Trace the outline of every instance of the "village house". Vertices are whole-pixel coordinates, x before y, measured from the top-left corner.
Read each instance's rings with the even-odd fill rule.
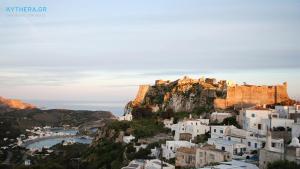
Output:
[[[275,106],[275,110],[279,115],[280,118],[288,118],[290,119],[292,115],[292,114],[299,113],[300,113],[300,105],[294,104],[296,105],[290,106],[285,106],[279,105]]]
[[[180,147],[182,148],[178,148],[176,153],[176,157],[175,166],[178,167],[195,167],[196,163],[196,147],[187,148],[185,147]]]
[[[166,144],[162,144],[161,146],[163,151],[163,157],[167,159],[175,158],[176,150],[181,147],[185,147],[189,148],[197,145],[188,141],[166,141]]]
[[[267,119],[263,119],[262,121],[264,130],[265,129],[269,129],[267,128],[274,130],[279,130],[284,129],[286,131],[291,131],[292,127],[294,123],[294,120],[290,119],[280,118],[272,118],[272,116],[269,120],[269,118]],[[282,129],[277,129],[280,128]],[[266,130],[265,132],[267,132]]]
[[[266,136],[262,135],[252,132],[247,132],[246,138],[244,142],[247,146],[247,151],[250,152],[254,150],[257,150],[264,147],[266,142]]]
[[[163,122],[165,127],[171,129],[172,129],[173,121],[174,121],[173,117],[170,119],[164,119],[164,121]]]
[[[127,136],[123,136],[123,142],[127,144],[131,142],[131,141],[135,139],[135,137],[131,135]]]
[[[262,135],[252,132],[247,131],[243,129],[239,129],[234,126],[211,126],[211,139],[210,139],[213,143],[212,139],[220,139],[224,140],[224,144],[227,143],[226,147],[227,146],[234,144],[234,145],[238,143],[243,144],[246,146],[246,150],[241,151],[237,150],[237,152],[233,151],[235,155],[241,154],[246,152],[250,152],[254,150],[258,150],[258,149],[263,147],[266,141],[266,136]],[[217,147],[221,147],[223,146],[219,145],[217,145]],[[214,143],[218,144],[218,142]]]
[[[215,138],[209,138],[207,142],[208,144],[215,145],[216,149],[217,149],[229,152],[232,155],[230,156],[237,155],[241,155],[246,152],[246,148],[247,148],[245,144],[239,142],[228,140],[221,139]]]
[[[228,131],[232,128],[236,128],[235,126],[231,125],[230,126],[224,125],[217,125],[215,126],[210,126],[211,134],[211,138],[220,138],[225,139],[225,137],[228,133]]]
[[[172,125],[171,130],[175,132],[174,139],[175,140],[191,140],[195,138],[198,135],[204,134],[210,130],[209,123],[209,119],[186,119],[188,120],[184,120]]]
[[[278,140],[272,139],[271,134],[271,132],[268,133],[266,145],[263,149],[260,149],[260,153],[259,168],[262,169],[266,169],[268,163],[278,160],[284,160],[293,161],[297,163],[298,164],[300,164],[300,146],[299,139],[295,137],[293,138],[291,143],[289,145],[285,146],[284,145],[283,139]]]
[[[296,124],[295,122],[292,126],[292,138],[296,137],[299,138],[300,136],[300,119],[297,119]]]
[[[210,145],[208,144],[196,149],[196,163],[195,167],[202,167],[206,165],[208,165],[214,163],[226,161],[231,161],[232,157],[229,152],[224,151],[217,149],[216,149],[214,145]]]
[[[131,113],[126,113],[125,115],[118,117],[118,120],[121,121],[132,121],[133,117]]]
[[[266,135],[267,131],[267,127],[263,124],[265,124],[264,121],[266,119],[272,118],[277,118],[279,117],[278,113],[274,112],[274,110],[264,108],[256,107],[252,107],[254,108],[245,109],[240,111],[240,113],[237,117],[238,124],[239,123],[242,127],[242,128],[248,131],[254,132],[262,135]]]

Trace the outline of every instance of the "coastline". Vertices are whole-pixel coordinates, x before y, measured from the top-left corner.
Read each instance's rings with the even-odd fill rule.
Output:
[[[73,138],[85,136],[86,135],[64,135],[60,136],[52,136],[37,138],[33,140],[29,140],[25,142],[24,142],[19,146],[21,147],[25,147],[25,148],[29,145],[37,142],[49,139],[64,138]]]

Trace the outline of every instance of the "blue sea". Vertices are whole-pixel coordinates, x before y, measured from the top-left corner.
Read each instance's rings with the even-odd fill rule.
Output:
[[[38,108],[45,109],[62,109],[81,110],[90,110],[94,111],[98,110],[109,111],[113,113],[114,115],[119,116],[123,115],[124,111],[124,108],[126,104],[126,102],[106,102],[86,101],[59,101],[39,100],[23,100],[25,101],[32,104],[36,105]]]

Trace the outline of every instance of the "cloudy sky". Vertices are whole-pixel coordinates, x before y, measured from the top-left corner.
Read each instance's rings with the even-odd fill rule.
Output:
[[[114,107],[121,107],[129,100],[135,96],[138,84],[144,84],[153,83],[155,79],[176,79],[186,75],[198,78],[204,76],[233,80],[240,83],[245,82],[256,84],[276,84],[287,81],[289,85],[289,96],[300,100],[300,1],[294,0],[250,0],[246,1],[234,0],[153,0],[149,1],[131,0],[89,1],[61,0],[1,0],[0,8],[0,95],[12,98],[18,98],[34,102],[40,106],[51,107],[50,101],[69,102],[75,101],[79,104],[100,103],[95,109],[100,109],[107,105]],[[7,7],[42,6],[47,7],[47,11],[41,16],[11,13],[7,12]]]

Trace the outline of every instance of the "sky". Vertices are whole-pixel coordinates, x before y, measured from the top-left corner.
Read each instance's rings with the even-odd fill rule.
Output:
[[[22,99],[47,108],[57,107],[67,108],[71,105],[84,106],[93,109],[106,109],[114,111],[120,111],[128,101],[135,97],[139,84],[153,84],[156,79],[168,79],[175,80],[186,75],[196,78],[205,77],[233,80],[239,83],[246,82],[250,84],[278,84],[288,81],[288,93],[292,98],[300,100],[300,1],[294,0],[244,0],[151,0],[146,1],[136,0],[112,0],[108,1],[94,0],[1,0],[0,5],[0,95],[5,97]],[[7,7],[46,7],[47,11],[41,14],[29,13],[8,12]]]

